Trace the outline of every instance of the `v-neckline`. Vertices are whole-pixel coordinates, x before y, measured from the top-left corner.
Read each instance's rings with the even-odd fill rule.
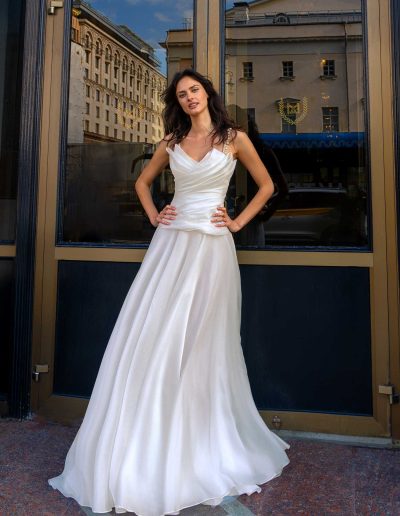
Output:
[[[208,156],[215,150],[221,154],[222,154],[225,156],[227,155],[215,147],[214,146],[199,160],[197,160],[189,155],[181,146],[178,142],[177,144],[176,144],[183,153],[190,159],[196,163],[199,164],[204,161],[204,159]]]

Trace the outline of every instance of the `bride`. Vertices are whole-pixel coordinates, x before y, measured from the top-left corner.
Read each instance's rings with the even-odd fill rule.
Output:
[[[122,307],[104,354],[85,416],[67,455],[63,472],[48,481],[53,488],[98,513],[110,512],[114,507],[116,513],[133,512],[140,516],[159,516],[178,513],[181,509],[199,504],[218,505],[228,495],[250,494],[261,491],[260,485],[279,475],[289,461],[285,451],[289,446],[267,428],[254,404],[240,341],[241,296],[240,276],[232,234],[245,226],[263,207],[273,192],[272,180],[247,135],[230,120],[220,98],[209,80],[192,69],[177,73],[163,95],[166,136],[159,144],[152,158],[136,181],[135,188],[147,216],[156,229],[140,269],[133,282]],[[258,185],[257,193],[239,215],[232,220],[224,206],[225,195],[238,158]],[[152,199],[150,186],[168,163],[174,176],[175,192],[172,202],[158,212]]]

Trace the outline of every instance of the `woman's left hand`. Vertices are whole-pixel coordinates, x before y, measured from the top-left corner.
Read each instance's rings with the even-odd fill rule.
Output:
[[[218,227],[222,227],[226,226],[232,232],[238,232],[241,228],[235,220],[230,218],[225,207],[224,206],[220,206],[215,209],[219,210],[213,214],[211,220],[214,225]]]

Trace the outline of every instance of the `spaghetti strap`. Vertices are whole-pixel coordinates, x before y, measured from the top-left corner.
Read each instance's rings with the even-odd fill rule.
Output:
[[[232,128],[228,128],[227,133],[228,131],[228,135],[227,139],[224,144],[223,148],[223,152],[224,154],[228,154],[228,148],[232,140]]]

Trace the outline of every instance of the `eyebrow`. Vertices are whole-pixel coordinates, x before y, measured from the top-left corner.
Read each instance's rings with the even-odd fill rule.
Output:
[[[193,85],[188,88],[189,90],[195,87],[198,87],[198,84],[195,84]],[[181,90],[176,93],[178,94],[183,93],[187,90]]]

